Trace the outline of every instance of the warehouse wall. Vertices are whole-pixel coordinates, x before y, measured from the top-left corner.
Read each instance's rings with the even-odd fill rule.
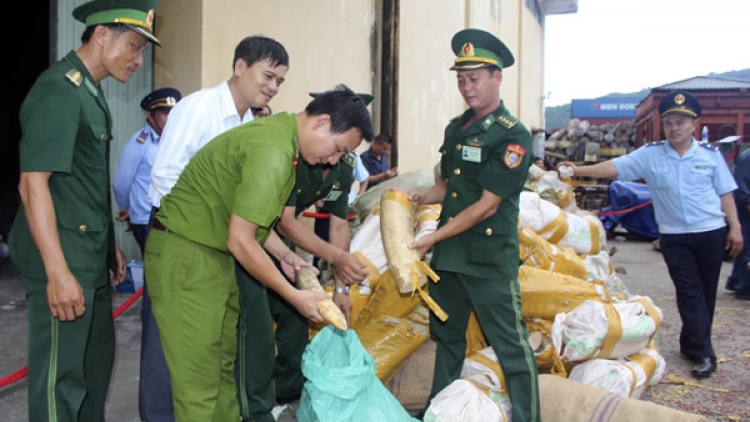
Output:
[[[253,34],[263,34],[281,41],[290,53],[290,70],[281,91],[271,104],[274,111],[298,111],[309,101],[308,92],[327,89],[344,82],[354,90],[375,93],[376,99],[371,108],[378,133],[379,129],[380,56],[383,39],[380,33],[382,0],[288,0],[281,2],[261,2],[256,0],[163,0],[157,12],[157,34],[166,46],[156,51],[155,86],[174,85],[187,93],[217,84],[230,76],[234,47],[243,37]],[[401,0],[398,18],[399,33],[398,48],[397,133],[398,163],[402,172],[432,168],[437,161],[444,128],[449,119],[463,112],[465,105],[456,87],[455,73],[448,70],[454,58],[449,41],[454,33],[464,28],[475,27],[491,31],[500,37],[516,56],[517,64],[505,70],[501,93],[507,107],[530,128],[542,126],[542,26],[521,0]],[[365,151],[369,145],[363,145],[358,151]]]

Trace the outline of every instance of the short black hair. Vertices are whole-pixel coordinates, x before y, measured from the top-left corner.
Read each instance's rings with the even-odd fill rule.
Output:
[[[539,161],[543,161],[545,160],[541,157],[537,156],[534,158],[534,162]]]
[[[232,68],[238,59],[243,59],[246,63],[248,67],[253,65],[254,63],[266,60],[270,61],[272,66],[276,67],[281,65],[289,67],[289,56],[283,45],[277,41],[271,38],[259,35],[253,35],[245,38],[236,46]]]
[[[332,90],[326,91],[315,97],[306,105],[305,112],[310,116],[315,116],[325,114],[329,115],[331,120],[330,132],[335,133],[343,133],[353,128],[359,128],[363,139],[369,142],[374,138],[374,132],[371,118],[366,105],[359,95],[355,93],[345,85],[341,84]]]
[[[382,132],[374,138],[374,142],[383,143],[389,143],[393,142],[391,137],[388,133]]]
[[[120,23],[108,23],[106,24],[100,24],[88,26],[84,31],[81,37],[82,44],[86,44],[90,39],[94,32],[97,26],[104,26],[114,33],[118,35],[126,31],[132,30],[124,24]]]

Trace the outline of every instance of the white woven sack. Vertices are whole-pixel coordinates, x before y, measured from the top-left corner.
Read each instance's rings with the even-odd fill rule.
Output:
[[[358,231],[351,240],[350,245],[350,252],[359,252],[371,261],[381,274],[388,269],[388,264],[383,246],[380,228],[380,215],[376,212],[372,212],[364,221],[361,225]]]
[[[662,320],[663,314],[648,297],[634,296],[629,300],[613,304],[620,321],[622,333],[611,352],[604,351],[603,347],[608,346],[604,343],[610,329],[610,324],[605,309],[605,305],[599,302],[587,300],[570,312],[557,314],[552,327],[552,340],[558,353],[563,359],[574,363],[596,358],[606,358],[615,359],[635,354],[644,349],[650,343],[651,337],[658,327],[655,319],[648,315],[646,309],[638,300],[646,299],[658,313],[658,321]]]
[[[656,363],[654,373],[650,376],[640,364],[627,358],[614,360],[602,359],[593,359],[575,366],[571,371],[568,378],[618,395],[627,398],[640,399],[645,391],[646,386],[658,384],[665,370],[665,359],[654,349],[645,349],[640,354],[649,355]]]
[[[455,381],[436,395],[432,400],[426,412],[423,421],[428,422],[445,422],[450,421],[473,422],[505,422],[509,421],[501,407],[469,380],[460,379]]]

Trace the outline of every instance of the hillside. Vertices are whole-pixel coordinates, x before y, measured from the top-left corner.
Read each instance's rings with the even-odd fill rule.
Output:
[[[545,108],[545,118],[546,128],[549,130],[565,127],[570,119],[570,112],[571,104],[563,104],[563,105]],[[737,70],[720,73],[710,73],[705,76],[714,76],[738,79],[743,79],[750,80],[750,69]],[[621,97],[634,97],[645,98],[650,92],[650,88],[646,88],[640,91],[631,93],[611,93],[594,99],[605,99]]]

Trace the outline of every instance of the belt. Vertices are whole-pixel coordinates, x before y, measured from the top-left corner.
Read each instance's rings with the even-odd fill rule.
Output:
[[[152,220],[152,227],[155,229],[162,231],[167,231],[167,229],[158,219],[154,217]]]

